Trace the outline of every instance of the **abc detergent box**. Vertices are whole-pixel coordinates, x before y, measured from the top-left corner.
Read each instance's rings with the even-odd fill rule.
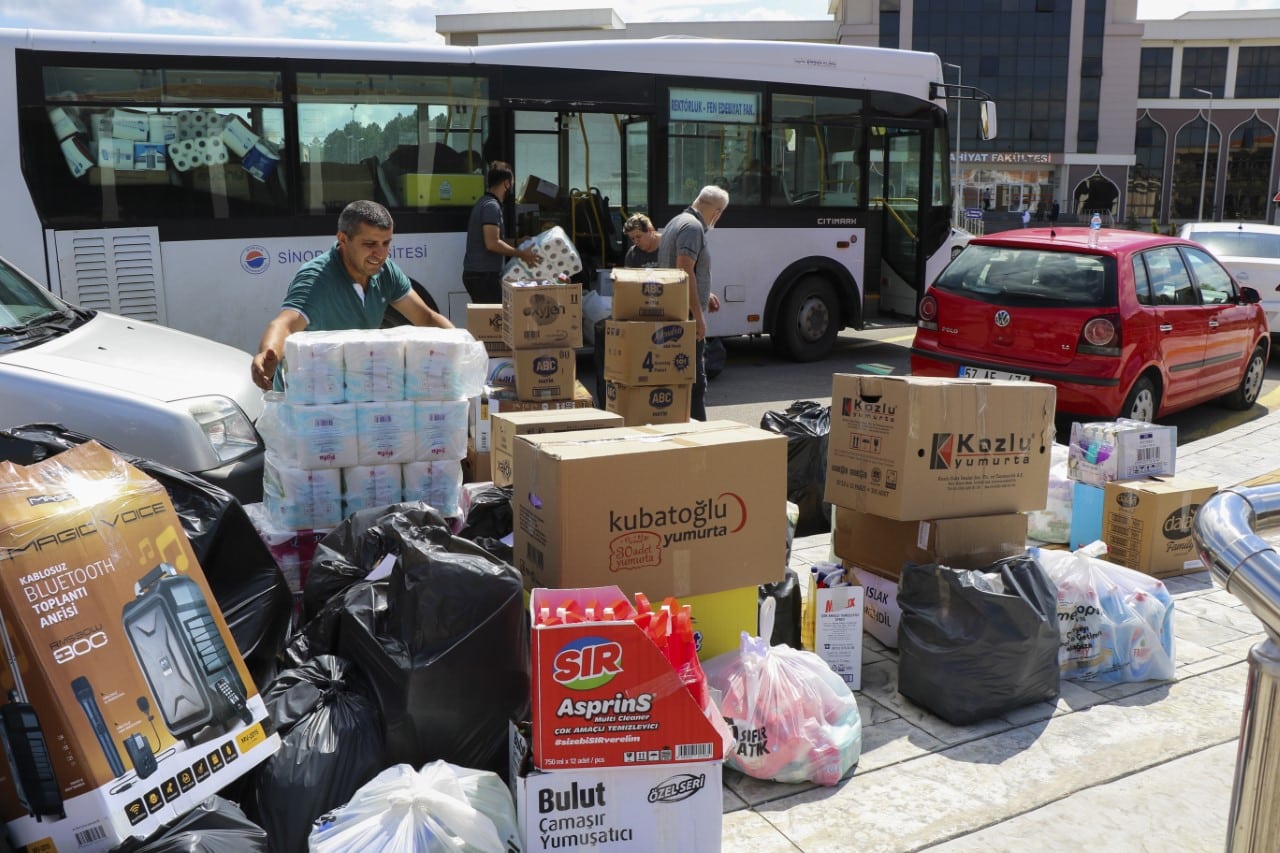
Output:
[[[132,836],[145,837],[182,815],[272,754],[280,743],[163,486],[94,441],[29,466],[0,463],[0,630],[5,664],[0,669],[0,725],[7,759],[0,766],[0,811],[12,842],[31,850],[106,851]]]
[[[632,620],[600,621],[550,625],[538,624],[541,612],[554,613],[571,601],[583,605],[597,601],[602,608],[627,597],[615,586],[569,589],[534,589],[531,594],[532,632],[532,743],[534,764],[540,769],[633,766],[723,759],[724,743],[662,652]]]
[[[1006,513],[1043,509],[1047,501],[1050,454],[1054,439],[1055,387],[1044,383],[988,380],[836,374],[833,379],[825,500],[836,505],[901,521]]]

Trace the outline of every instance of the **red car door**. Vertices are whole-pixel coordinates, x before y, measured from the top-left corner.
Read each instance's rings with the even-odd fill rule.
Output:
[[[1152,249],[1143,253],[1150,276],[1155,302],[1154,314],[1157,321],[1157,347],[1164,370],[1165,384],[1163,400],[1166,405],[1181,405],[1190,400],[1202,398],[1204,392],[1199,386],[1202,381],[1209,323],[1215,309],[1200,304],[1193,279],[1185,264],[1177,246],[1171,245]]]
[[[1254,307],[1239,303],[1237,289],[1225,269],[1207,252],[1197,248],[1183,247],[1183,252],[1194,275],[1202,303],[1209,312],[1205,356],[1205,379],[1204,398],[1208,399],[1232,391],[1240,381],[1255,340]]]

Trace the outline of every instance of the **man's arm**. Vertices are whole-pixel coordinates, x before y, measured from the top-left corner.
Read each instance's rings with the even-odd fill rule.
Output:
[[[304,331],[308,324],[306,318],[294,309],[286,308],[270,321],[260,341],[259,351],[252,360],[251,373],[253,382],[265,391],[271,390],[275,372],[282,356],[285,339],[292,333]]]
[[[531,265],[536,264],[539,258],[532,248],[521,249],[508,243],[502,239],[497,224],[483,224],[484,247],[489,251],[504,257],[517,257],[525,263]]]
[[[696,333],[695,339],[699,341],[704,340],[706,336],[706,325],[697,290],[695,274],[695,263],[694,259],[684,254],[678,254],[676,258],[676,267],[686,273],[688,285],[690,313],[694,320]]]
[[[414,290],[410,289],[406,295],[392,304],[404,317],[417,326],[431,326],[443,328],[453,328],[453,324],[441,314],[431,309]]]

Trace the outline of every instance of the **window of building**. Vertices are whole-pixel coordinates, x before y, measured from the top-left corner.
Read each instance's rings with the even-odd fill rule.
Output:
[[[1145,114],[1137,123],[1135,135],[1135,165],[1130,169],[1127,194],[1127,204],[1129,215],[1140,222],[1160,218],[1161,204],[1161,194],[1166,136],[1164,129]]]
[[[1168,98],[1170,93],[1173,47],[1143,47],[1141,52],[1138,93],[1139,98]]]
[[[1176,135],[1172,178],[1170,215],[1173,220],[1206,219],[1214,219],[1213,208],[1220,136],[1215,128],[1209,129],[1204,118],[1198,118],[1180,129]],[[1206,144],[1206,133],[1209,133],[1207,168],[1204,154]],[[1199,202],[1203,196],[1203,215]]]
[[[1219,98],[1224,97],[1224,92],[1228,52],[1228,47],[1184,47],[1182,57],[1181,82],[1181,98],[1193,98],[1204,97],[1195,89],[1204,89],[1212,92],[1214,97]]]
[[[899,45],[900,31],[900,0],[880,0],[880,14],[879,47],[897,49]]]
[[[1236,83],[1234,97],[1239,98],[1272,98],[1280,94],[1280,46],[1261,46],[1255,47],[1243,46],[1239,49]]]
[[[1274,141],[1274,129],[1256,115],[1231,132],[1228,147],[1227,180],[1223,205],[1223,219],[1265,220],[1269,195],[1268,191]]]

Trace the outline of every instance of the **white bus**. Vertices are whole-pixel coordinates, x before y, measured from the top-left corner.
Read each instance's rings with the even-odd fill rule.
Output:
[[[518,185],[507,216],[509,231],[525,236],[557,223],[569,233],[586,261],[585,282],[623,257],[623,217],[643,211],[660,227],[710,182],[728,188],[732,204],[711,238],[714,286],[723,308],[709,318],[709,335],[771,335],[780,353],[798,360],[821,359],[842,327],[859,328],[878,308],[913,317],[918,294],[944,263],[952,209],[946,106],[941,64],[934,54],[845,46],[671,38],[469,48],[0,30],[0,159],[4,255],[69,301],[183,329],[252,351],[299,264],[332,245],[338,211],[352,199],[371,198],[387,205],[397,221],[393,256],[440,310],[462,323],[467,299],[460,272],[468,213],[483,189],[485,166],[498,159],[513,165]]]

